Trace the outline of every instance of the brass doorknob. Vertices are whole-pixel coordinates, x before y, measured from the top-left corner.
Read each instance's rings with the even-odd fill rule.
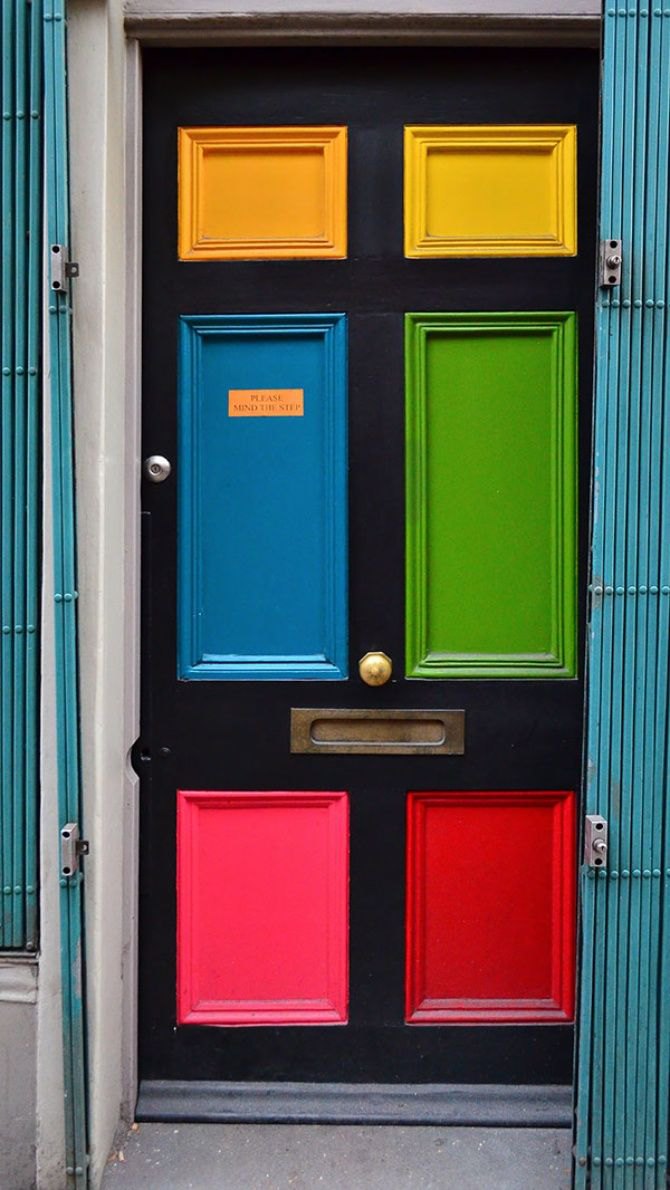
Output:
[[[371,686],[380,686],[388,682],[392,674],[392,661],[384,652],[368,652],[359,660],[359,673],[362,681]]]

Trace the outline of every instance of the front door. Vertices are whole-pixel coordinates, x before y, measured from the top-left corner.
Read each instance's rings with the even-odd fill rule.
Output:
[[[148,1081],[556,1084],[571,1082],[575,965],[576,826],[580,787],[594,247],[597,56],[589,51],[323,49],[151,51],[145,57],[144,457],[143,504],[143,725],[135,759],[142,776],[140,1076]]]

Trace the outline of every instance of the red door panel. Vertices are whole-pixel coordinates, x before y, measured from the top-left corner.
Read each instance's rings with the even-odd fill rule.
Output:
[[[572,792],[535,791],[527,792],[435,792],[410,794],[408,800],[406,1020],[410,1023],[540,1021],[569,1022],[573,1018],[575,963],[575,800]]]

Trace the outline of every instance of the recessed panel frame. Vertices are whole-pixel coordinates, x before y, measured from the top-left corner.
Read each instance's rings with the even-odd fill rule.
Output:
[[[178,519],[178,676],[190,680],[342,680],[348,673],[347,319],[344,314],[312,314],[185,315],[180,318]],[[302,389],[300,416],[238,417],[230,413],[230,393],[253,387],[260,390]]]
[[[345,791],[239,791],[180,790],[177,794],[177,1022],[182,1025],[256,1026],[343,1025],[348,1019],[349,802]]]
[[[406,676],[413,678],[571,678],[577,673],[577,314],[559,312],[409,313],[405,316],[406,382]]]
[[[303,259],[344,259],[347,254],[347,129],[343,126],[180,127],[179,131],[179,258],[185,261]]]
[[[577,251],[577,133],[575,125],[490,125],[409,125],[405,127],[404,207],[405,211],[405,256],[421,258],[464,256],[574,256]]]
[[[527,791],[439,791],[407,794],[406,1022],[413,1025],[531,1023],[570,1023],[574,1016],[576,931],[576,801],[574,791],[533,790]]]

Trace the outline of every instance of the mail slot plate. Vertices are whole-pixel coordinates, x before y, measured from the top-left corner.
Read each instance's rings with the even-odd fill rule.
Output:
[[[319,708],[291,708],[291,753],[391,754],[462,755],[465,750],[464,730],[466,713],[462,710],[430,710]]]

